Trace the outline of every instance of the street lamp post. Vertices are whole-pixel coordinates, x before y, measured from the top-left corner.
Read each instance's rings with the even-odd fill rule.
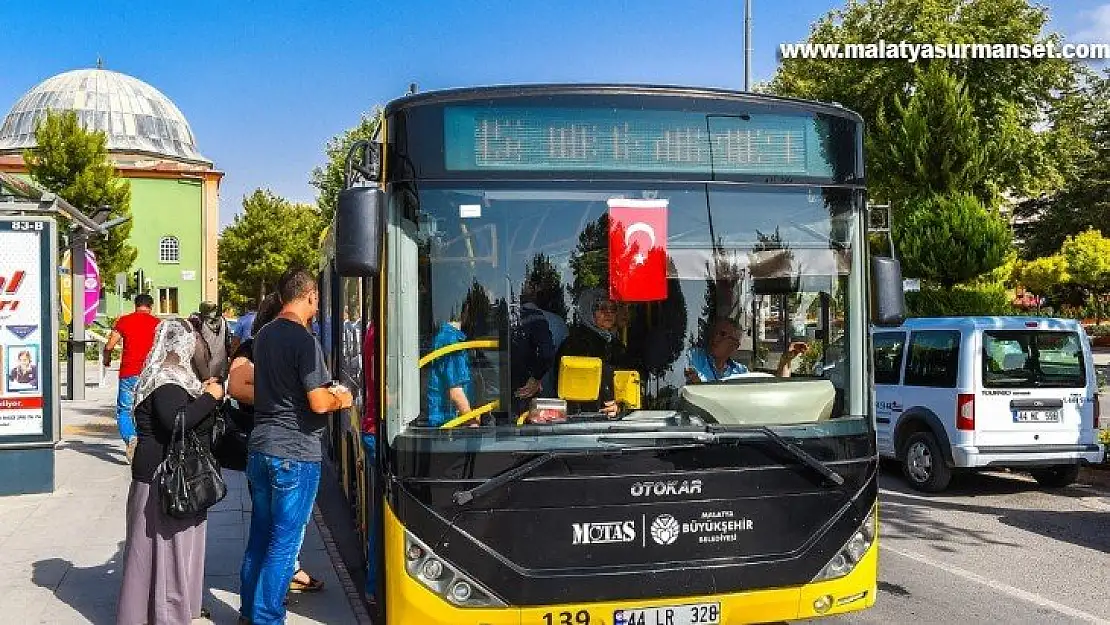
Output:
[[[744,58],[744,91],[750,91],[751,63],[752,50],[751,31],[751,0],[745,0],[745,35],[744,39],[745,43]]]

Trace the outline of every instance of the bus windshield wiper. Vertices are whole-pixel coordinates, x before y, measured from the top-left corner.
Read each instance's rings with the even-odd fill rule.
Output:
[[[784,438],[765,425],[748,429],[760,432],[801,463],[818,473],[837,486],[842,486],[845,482],[845,478],[820,460]]]
[[[757,432],[761,434],[803,465],[810,468],[835,485],[842,486],[845,482],[845,478],[820,460],[784,438],[766,426],[747,426],[738,431],[728,432],[713,428],[703,432],[697,432],[675,433],[670,436],[656,432],[655,439],[671,439],[689,444],[705,446],[719,444],[725,441],[745,439],[748,432]],[[601,440],[605,442],[617,442],[621,439],[614,437],[607,437]]]
[[[571,457],[577,457],[599,453],[620,453],[621,450],[605,450],[601,452],[595,449],[588,450],[566,451],[551,451],[535,457],[521,465],[492,477],[475,487],[467,490],[456,491],[452,496],[454,503],[461,506],[469,503],[476,498],[523,477],[555,459]]]

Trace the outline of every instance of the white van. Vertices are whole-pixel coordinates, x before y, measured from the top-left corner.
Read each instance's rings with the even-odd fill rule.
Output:
[[[1025,317],[912,318],[897,328],[872,328],[875,374],[876,426],[880,456],[898,460],[911,487],[931,493],[946,489],[954,470],[1009,468],[1029,471],[1043,487],[1061,487],[1075,482],[1081,465],[1102,462],[1104,450],[1097,441],[1098,417],[1097,383],[1090,345],[1081,326],[1074,320]]]

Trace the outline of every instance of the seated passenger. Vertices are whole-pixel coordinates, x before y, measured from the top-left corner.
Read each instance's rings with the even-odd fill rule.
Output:
[[[512,386],[517,402],[517,414],[527,410],[531,398],[538,396],[543,389],[543,382],[555,359],[556,347],[546,314],[535,303],[536,288],[529,282],[524,285],[521,296],[523,304],[520,310],[519,321],[513,331],[511,344]]]
[[[429,424],[433,427],[440,427],[458,416],[471,410],[469,398],[472,391],[472,383],[467,350],[460,350],[439,357],[428,365],[429,369],[427,392],[427,412]],[[468,340],[462,329],[462,319],[466,317],[468,307],[464,302],[463,311],[459,319],[443,323],[433,340],[432,351]]]
[[[707,338],[708,348],[699,347],[691,349],[688,358],[688,362],[685,372],[687,383],[692,384],[724,380],[750,372],[746,366],[734,360],[732,356],[739,347],[742,336],[741,328],[735,320],[727,317],[719,317],[709,324]],[[790,377],[792,359],[808,350],[808,346],[803,342],[792,342],[780,359],[776,372],[777,377]]]
[[[603,365],[602,378],[597,402],[576,402],[580,410],[601,412],[612,417],[617,415],[618,407],[615,401],[614,382],[614,369],[625,368],[627,360],[625,348],[615,334],[618,309],[616,303],[610,300],[604,289],[589,289],[581,294],[578,301],[578,321],[570,330],[567,338],[558,351],[555,362],[557,366],[562,356],[583,356],[600,358]]]

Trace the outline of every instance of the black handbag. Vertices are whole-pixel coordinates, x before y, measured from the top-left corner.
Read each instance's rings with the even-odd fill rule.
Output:
[[[226,399],[218,410],[212,433],[212,452],[215,459],[222,468],[237,471],[245,471],[247,463],[250,418],[241,410]]]
[[[155,475],[163,512],[174,518],[191,518],[203,513],[226,496],[227,488],[209,447],[194,432],[185,430],[185,409],[181,408],[177,413],[170,443],[165,456]]]

